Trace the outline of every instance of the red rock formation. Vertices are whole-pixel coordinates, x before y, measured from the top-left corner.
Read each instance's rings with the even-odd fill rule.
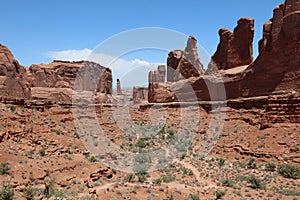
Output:
[[[247,18],[241,18],[238,22],[238,24],[233,33],[229,29],[222,28],[219,30],[220,42],[218,46],[217,50],[211,59],[215,62],[219,69],[228,69],[244,65],[249,65],[253,60],[252,52],[253,54],[252,46],[254,34],[254,20]]]
[[[165,65],[159,65],[157,68],[157,70],[151,71],[149,73],[148,77],[148,81],[149,83],[158,82],[165,82],[166,70],[166,69]]]
[[[196,38],[193,36],[189,36],[187,43],[187,45],[184,52],[184,56],[198,71],[200,75],[203,75],[205,71],[204,72],[203,66],[198,55],[197,42]]]
[[[133,102],[136,103],[148,102],[148,88],[144,87],[133,87]]]
[[[112,77],[111,70],[100,65],[92,62],[84,61],[75,62],[61,61],[55,61],[49,64],[44,64],[34,65],[30,66],[28,70],[28,74],[32,91],[32,97],[36,98],[47,99],[53,100],[61,102],[71,102],[71,98],[73,89],[77,91],[92,91],[107,94],[112,94]]]
[[[185,51],[180,50],[176,50],[172,51],[168,54],[167,63],[167,81],[170,82],[174,82],[196,76],[204,75],[204,71],[202,63],[200,61],[198,54],[197,45],[197,41],[195,37],[193,36],[189,36],[185,50]]]
[[[237,61],[228,59],[226,64],[231,63],[230,65],[220,65],[221,69],[227,69],[219,71],[221,77],[209,75],[199,77],[194,77],[172,84],[149,84],[149,102],[169,102],[177,100],[176,96],[180,96],[186,101],[193,101],[195,94],[198,100],[217,100],[264,95],[268,95],[281,92],[284,93],[288,91],[300,91],[300,0],[286,0],[286,2],[275,9],[273,19],[265,24],[263,38],[260,42],[260,54],[257,59],[248,66],[238,66],[251,62],[250,56],[251,49],[248,44],[250,40],[244,43],[243,48],[246,50],[245,57],[241,55]],[[238,23],[242,27],[246,27],[242,24],[247,24],[246,29],[251,37],[251,21],[244,19]],[[231,35],[228,31],[222,29],[220,34],[227,38],[226,34]],[[220,54],[229,55],[226,48],[221,52],[221,47],[219,47]],[[244,29],[240,28],[236,28],[234,34],[242,33]],[[222,87],[225,88],[226,96],[222,94]],[[187,90],[188,87],[192,87],[194,91]],[[238,61],[248,61],[244,63]],[[236,68],[228,69],[234,66]],[[240,58],[246,58],[245,60]]]
[[[18,62],[14,57],[11,52],[7,47],[0,44],[0,94],[5,95],[18,97],[27,98],[25,97],[30,97],[30,89],[28,86],[28,81],[25,69]]]
[[[174,50],[168,54],[167,63],[168,69],[168,73],[167,78],[168,76],[168,82],[175,82],[183,79],[187,79],[191,77],[196,77],[200,76],[200,75],[199,71],[195,68],[193,64],[184,57],[184,52],[180,50]]]
[[[121,84],[120,79],[117,79],[117,95],[122,95]]]

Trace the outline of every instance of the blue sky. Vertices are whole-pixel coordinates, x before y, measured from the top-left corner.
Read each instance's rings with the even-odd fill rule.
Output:
[[[218,29],[222,27],[228,28],[232,30],[236,25],[238,19],[242,17],[250,17],[255,19],[255,38],[254,45],[255,55],[257,55],[257,43],[262,34],[262,27],[263,23],[272,17],[274,8],[284,0],[216,0],[204,1],[200,0],[196,1],[156,0],[131,0],[126,1],[122,0],[112,0],[108,1],[94,0],[51,0],[46,1],[36,0],[10,0],[1,2],[1,12],[2,18],[0,36],[0,43],[9,47],[21,64],[28,66],[34,63],[45,63],[50,62],[55,57],[49,52],[74,51],[86,51],[94,49],[101,42],[114,35],[127,30],[144,27],[158,27],[170,29],[180,32],[186,35],[193,35],[198,39],[198,43],[204,47],[210,55],[214,53],[219,42]],[[126,57],[129,59],[135,59],[144,60],[151,62],[164,63],[166,59],[166,52],[148,52],[138,52]]]

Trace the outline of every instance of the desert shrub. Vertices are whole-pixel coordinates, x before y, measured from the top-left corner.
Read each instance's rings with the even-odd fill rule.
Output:
[[[96,162],[97,162],[97,158],[95,156],[91,156],[89,160],[89,161],[93,163]]]
[[[220,168],[221,167],[225,164],[225,159],[221,158],[218,160],[218,164]]]
[[[222,181],[222,185],[228,187],[233,187],[234,185],[234,181],[231,180],[227,178],[223,178]]]
[[[288,164],[284,164],[280,166],[278,170],[278,173],[282,175],[283,177],[287,178],[291,178],[296,179],[300,177],[300,169],[292,165]]]
[[[247,163],[247,167],[251,169],[255,169],[256,167],[256,159],[252,157],[248,160],[250,161]]]
[[[34,200],[35,198],[36,193],[35,193],[34,189],[30,186],[26,188],[25,189],[23,193],[23,197],[27,200]]]
[[[217,190],[215,194],[216,194],[216,199],[221,199],[224,195],[225,197],[226,192],[222,190]]]
[[[256,177],[253,175],[252,175],[248,178],[247,182],[251,184],[250,187],[254,189],[264,189],[265,187],[265,186],[262,180],[257,177]]]
[[[189,200],[200,200],[199,196],[198,195],[190,194],[189,196]]]
[[[44,146],[43,148],[39,150],[39,152],[40,156],[44,157],[46,155]]]
[[[129,173],[129,175],[128,173],[125,179],[125,182],[134,182],[135,176],[133,173]]]
[[[0,199],[3,200],[13,200],[14,198],[14,191],[11,185],[7,184],[7,185],[2,186],[4,187],[0,187]]]
[[[168,176],[164,176],[163,175],[162,180],[164,183],[169,183],[175,180],[175,177],[174,177],[170,175],[166,175]]]
[[[6,162],[2,163],[0,165],[0,175],[8,174],[8,172],[10,169],[9,164]]]
[[[266,163],[265,169],[266,171],[270,171],[273,172],[276,170],[276,165],[273,163],[268,163],[267,165]]]
[[[160,185],[162,181],[162,179],[160,178],[156,178],[158,179],[155,179],[151,182],[155,185]]]

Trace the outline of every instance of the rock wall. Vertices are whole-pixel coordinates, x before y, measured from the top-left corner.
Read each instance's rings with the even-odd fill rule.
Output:
[[[234,33],[224,27],[219,30],[220,42],[215,53],[212,57],[213,62],[218,66],[216,68],[225,70],[244,65],[249,65],[253,60],[253,49],[254,25],[254,20],[249,18],[241,18],[238,22],[238,26],[234,29]]]
[[[20,65],[11,52],[7,47],[0,44],[0,94],[3,95],[13,96],[18,97],[27,98],[31,95],[26,72],[23,66]]]

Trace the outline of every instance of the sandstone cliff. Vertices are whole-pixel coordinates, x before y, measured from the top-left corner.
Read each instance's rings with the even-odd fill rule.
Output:
[[[30,97],[30,89],[28,84],[28,80],[26,72],[23,66],[22,67],[14,57],[11,52],[7,47],[0,44],[0,93],[1,95],[5,95],[19,97],[24,97],[22,98]]]

